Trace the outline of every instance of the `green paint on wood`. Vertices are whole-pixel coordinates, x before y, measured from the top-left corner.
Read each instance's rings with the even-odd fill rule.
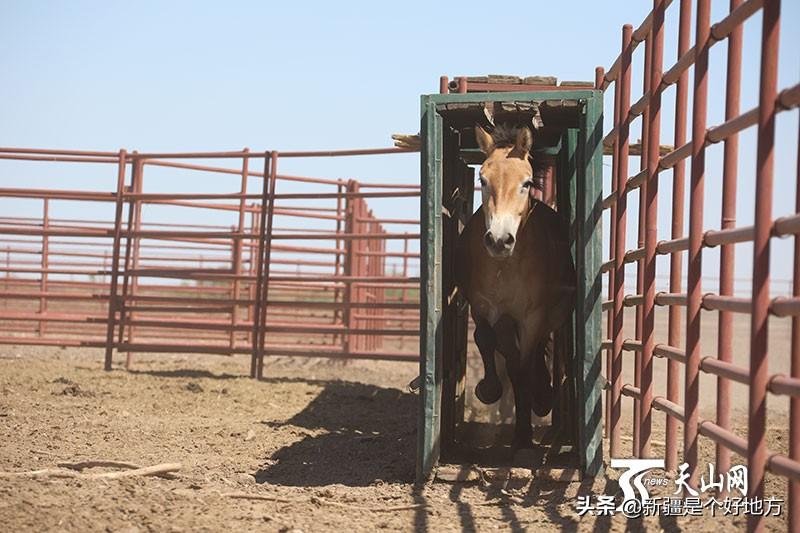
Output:
[[[577,152],[578,192],[576,200],[576,241],[578,261],[578,299],[576,309],[576,367],[579,373],[578,385],[579,413],[579,446],[581,465],[584,475],[595,476],[602,468],[602,406],[601,402],[602,384],[601,378],[602,358],[601,344],[602,316],[602,279],[600,270],[602,258],[602,92],[592,91],[592,96],[586,99],[583,116],[582,126],[578,135]]]
[[[418,428],[417,479],[423,481],[428,478],[438,459],[439,451],[441,384],[441,348],[442,344],[441,319],[441,300],[442,282],[441,278],[442,224],[441,218],[442,148],[441,117],[428,97],[423,96],[421,132],[422,137],[421,172],[422,183],[421,206],[421,279],[420,294],[421,298],[420,329],[420,375],[422,379],[420,409],[421,423]]]
[[[577,100],[583,102],[581,128],[566,132],[562,146],[570,169],[566,187],[559,189],[568,191],[570,205],[568,210],[573,234],[573,251],[578,279],[577,304],[574,318],[575,354],[572,367],[576,376],[577,434],[580,464],[584,475],[596,475],[602,466],[601,413],[601,285],[602,139],[602,92],[593,90],[567,90],[546,92],[442,94],[421,96],[421,132],[422,142],[421,165],[421,243],[420,374],[422,378],[418,432],[417,476],[419,482],[427,479],[438,461],[441,444],[443,335],[442,308],[442,195],[443,119],[436,109],[437,104],[459,102]]]

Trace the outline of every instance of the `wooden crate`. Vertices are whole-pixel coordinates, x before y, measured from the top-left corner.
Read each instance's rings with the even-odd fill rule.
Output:
[[[566,399],[553,413],[554,426],[558,425],[558,436],[543,437],[554,457],[571,456],[582,475],[594,476],[602,466],[601,431],[601,317],[602,107],[602,92],[591,89],[574,89],[525,92],[422,95],[421,102],[421,320],[420,353],[421,397],[418,430],[417,475],[419,482],[428,479],[439,461],[463,461],[469,447],[468,436],[483,429],[464,421],[465,376],[469,307],[454,291],[454,245],[473,209],[474,170],[470,166],[483,160],[472,133],[475,123],[516,122],[536,127],[534,152],[556,158],[559,213],[568,220],[577,277],[577,295],[573,320],[559,333],[569,375],[566,390],[557,391]],[[477,461],[486,459],[478,452],[470,456]]]

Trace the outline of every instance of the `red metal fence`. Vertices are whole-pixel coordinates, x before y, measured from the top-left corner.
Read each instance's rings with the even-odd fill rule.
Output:
[[[694,46],[691,46],[692,1],[678,1],[679,19],[677,60],[669,69],[663,69],[666,0],[655,0],[653,9],[639,28],[623,26],[621,53],[607,73],[599,67],[596,78],[597,88],[614,88],[613,128],[603,142],[613,155],[612,190],[602,206],[610,211],[611,232],[609,261],[603,266],[609,277],[608,329],[606,373],[611,384],[607,393],[606,427],[612,457],[622,457],[622,399],[632,397],[634,409],[634,456],[652,457],[652,421],[657,411],[666,414],[665,457],[667,470],[676,470],[680,448],[696,483],[700,470],[698,462],[700,436],[715,442],[717,471],[727,471],[733,452],[747,459],[750,497],[763,497],[766,470],[789,478],[789,530],[800,531],[800,239],[800,186],[796,187],[797,203],[795,214],[773,219],[775,116],[800,104],[800,84],[779,91],[777,84],[780,14],[779,0],[731,0],[729,14],[712,26],[710,19],[710,0],[697,0]],[[739,132],[757,126],[754,226],[736,226],[736,194]],[[794,236],[794,296],[770,298],[770,242],[774,237]],[[727,40],[727,73],[724,123],[708,127],[709,50],[714,46]],[[707,147],[724,142],[722,177],[722,214],[719,229],[710,229],[702,217],[709,204],[704,197]],[[791,397],[788,457],[766,449],[767,394]],[[768,323],[771,316],[791,319],[791,375],[769,375],[768,362],[787,355],[768,352]],[[742,73],[742,24],[760,10],[762,19],[760,72]],[[753,242],[752,297],[733,296],[734,244]],[[731,384],[744,384],[749,390],[749,416],[746,440],[731,429]],[[734,313],[750,313],[749,368],[733,364],[733,351],[746,349],[732,344]],[[659,176],[671,171],[671,234],[658,234]],[[708,293],[701,284],[704,249],[720,247],[719,294]],[[700,419],[700,373],[714,375],[717,381],[716,419]],[[702,310],[719,312],[718,355],[701,350],[701,324]],[[662,147],[662,94],[675,85],[674,147]],[[743,73],[759,78],[759,106],[742,113],[739,108]],[[638,249],[626,249],[627,201],[638,190]],[[639,43],[645,43],[642,94],[631,106],[633,54]],[[642,140],[639,172],[629,175],[630,127],[641,116]],[[659,255],[669,256],[669,292],[656,292],[656,263]],[[657,306],[668,307],[668,339],[656,342],[654,320]],[[623,337],[624,308],[636,308],[635,340]],[[667,383],[653,383],[653,358],[667,359]],[[636,294],[625,294],[625,270],[628,264],[637,264]],[[635,383],[623,383],[623,358],[635,361]],[[688,235],[684,235],[685,205],[685,160],[689,161]],[[682,287],[682,252],[688,252],[687,288]],[[762,529],[764,516],[749,516],[749,529]],[[691,128],[687,133],[688,92],[692,91]],[[790,176],[783,175],[782,189],[789,189]],[[679,424],[683,429],[682,447],[678,441]],[[693,69],[694,85],[689,85],[689,69]],[[682,338],[680,322],[685,320],[686,334]]]
[[[415,210],[410,218],[378,217],[367,203],[376,199],[409,199],[417,207],[420,186],[290,176],[278,173],[278,162],[289,158],[387,154],[403,152],[397,149],[278,153],[228,152],[169,154],[153,154],[0,148],[0,159],[50,167],[45,188],[1,187],[0,201],[24,203],[12,217],[7,202],[0,224],[0,344],[66,345],[105,348],[105,367],[111,368],[113,350],[128,353],[127,365],[133,352],[164,352],[252,354],[251,375],[261,377],[264,355],[321,356],[415,361],[418,357],[418,279],[410,274],[418,267],[419,220]],[[88,173],[103,165],[99,185],[81,190],[50,188],[64,169],[54,163],[64,163]],[[238,169],[198,164],[213,159],[239,161]],[[12,170],[4,171],[4,185],[21,181]],[[145,173],[155,187],[159,192],[145,192]],[[165,182],[180,192],[163,192]],[[250,180],[258,184],[257,190],[247,190]],[[113,189],[108,187],[110,176],[117,176]],[[251,168],[262,163],[263,172]]]

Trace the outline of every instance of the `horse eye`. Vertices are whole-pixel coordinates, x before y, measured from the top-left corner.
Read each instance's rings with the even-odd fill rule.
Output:
[[[534,185],[532,180],[527,180],[529,181],[524,182],[522,186],[525,189],[530,189]]]
[[[486,179],[482,177],[479,178],[479,182],[481,186],[482,187],[486,187],[487,183]]]

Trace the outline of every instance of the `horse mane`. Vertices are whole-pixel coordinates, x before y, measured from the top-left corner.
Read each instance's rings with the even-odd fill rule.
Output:
[[[491,134],[493,140],[496,148],[503,148],[515,146],[519,131],[527,127],[523,125],[509,124],[497,124]],[[534,170],[532,181],[536,190],[544,190],[544,178],[543,171],[537,163],[532,154],[528,154]]]
[[[497,148],[501,148],[510,147],[515,145],[518,133],[527,126],[523,126],[511,124],[497,124],[491,134],[493,140]]]

